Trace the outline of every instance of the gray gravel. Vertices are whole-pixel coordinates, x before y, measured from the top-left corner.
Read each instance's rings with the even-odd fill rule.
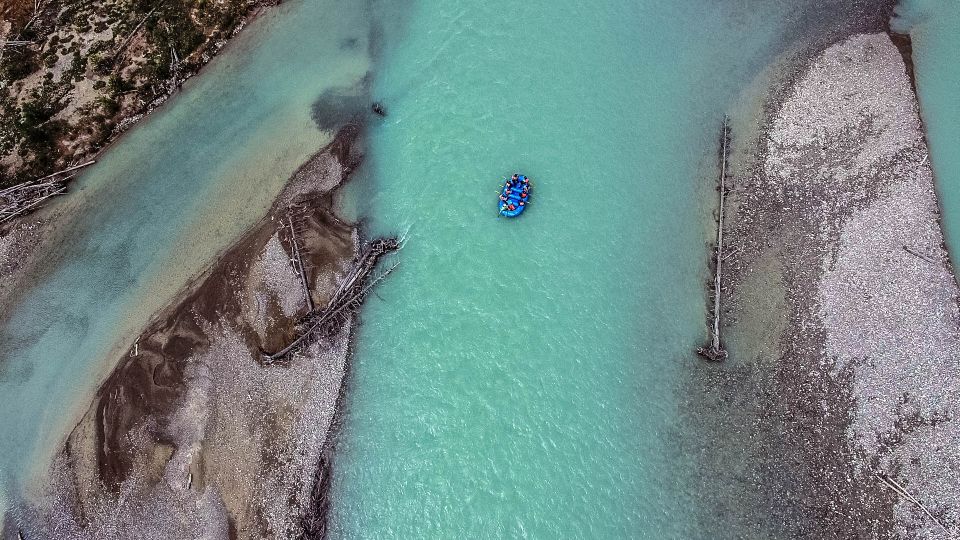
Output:
[[[266,289],[272,293],[279,303],[283,314],[287,317],[293,317],[305,304],[304,291],[296,272],[290,262],[290,257],[281,244],[279,237],[275,234],[270,240],[261,255],[259,263],[263,266],[264,284]]]
[[[805,127],[775,131],[787,141],[793,131],[810,136],[801,147],[810,148],[844,136],[852,126],[860,126],[856,143],[840,154],[849,165],[821,167],[814,181],[838,184],[838,198],[857,193],[848,187],[872,182],[880,193],[867,207],[856,211],[843,222],[835,252],[822,260],[824,271],[819,291],[820,315],[826,330],[825,354],[835,360],[835,370],[851,368],[854,402],[848,439],[865,461],[858,466],[873,468],[892,477],[954,529],[960,521],[960,426],[954,421],[960,389],[960,318],[957,285],[944,250],[935,190],[917,108],[899,53],[885,35],[858,36],[828,50],[807,76],[796,99],[801,104],[788,112],[802,114],[817,96],[837,105],[829,116],[804,114]],[[895,508],[897,529],[902,537],[948,538],[943,529],[912,503],[900,498]],[[802,95],[807,87],[829,88],[825,92]]]
[[[808,522],[800,528],[824,538],[949,538],[943,526],[878,480],[877,473],[889,475],[953,531],[960,527],[960,430],[953,419],[960,390],[960,317],[957,286],[943,244],[935,190],[917,105],[901,54],[886,34],[857,35],[826,49],[791,86],[769,123],[758,172],[747,184],[733,239],[765,255],[746,254],[733,264],[742,286],[760,262],[774,255],[781,261],[790,321],[781,338],[776,391],[786,403],[779,419],[788,424],[786,442],[799,446],[797,469],[807,471],[773,488],[772,500],[790,489],[807,492],[791,504],[809,506]]]

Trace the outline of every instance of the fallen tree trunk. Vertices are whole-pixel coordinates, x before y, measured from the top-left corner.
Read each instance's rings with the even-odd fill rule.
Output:
[[[293,218],[288,212],[288,222],[289,232],[292,254],[291,262],[300,279],[308,310],[308,312],[313,312],[315,308],[309,287],[299,247],[296,236],[296,231],[293,224]]]
[[[723,347],[720,337],[721,294],[722,290],[721,284],[723,255],[723,242],[724,212],[726,188],[727,163],[729,152],[729,145],[730,133],[729,118],[725,116],[721,130],[720,173],[718,182],[719,198],[719,206],[717,224],[717,238],[713,260],[714,264],[713,297],[711,341],[707,347],[697,347],[697,353],[711,361],[723,361],[727,356],[727,352]]]
[[[0,190],[0,224],[4,223],[38,208],[41,203],[54,196],[65,193],[67,189],[66,182],[74,177],[74,171],[96,163],[92,160],[87,162],[32,180]]]
[[[78,165],[72,166],[66,169],[59,171],[54,172],[42,177],[35,180],[32,182],[39,182],[47,179],[52,178],[61,174],[72,172],[85,167],[95,164],[97,160],[91,160],[84,163]]]
[[[382,238],[370,242],[362,252],[353,268],[326,306],[320,310],[313,310],[304,317],[301,324],[305,328],[289,345],[274,353],[262,352],[262,363],[268,364],[287,359],[290,355],[304,348],[342,321],[350,311],[358,307],[361,301],[370,290],[394,270],[396,264],[367,282],[380,258],[400,248],[400,242],[393,238]]]

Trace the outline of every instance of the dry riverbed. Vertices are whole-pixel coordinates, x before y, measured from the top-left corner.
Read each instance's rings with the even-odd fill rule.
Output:
[[[754,134],[743,129],[733,143],[739,166],[735,175],[724,292],[730,299],[724,315],[732,355],[727,365],[704,367],[696,377],[696,387],[716,409],[704,417],[703,482],[712,495],[713,516],[703,518],[709,527],[734,526],[752,536],[838,538],[951,538],[960,528],[960,429],[954,420],[960,391],[960,293],[943,243],[933,175],[909,71],[901,52],[886,32],[849,36],[809,59],[798,73],[786,77]],[[898,36],[903,51],[910,43]]]

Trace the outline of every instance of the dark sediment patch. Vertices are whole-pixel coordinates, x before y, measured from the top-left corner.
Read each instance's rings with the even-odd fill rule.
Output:
[[[894,44],[900,52],[903,59],[913,92],[917,94],[916,78],[915,73],[915,68],[913,60],[913,50],[912,39],[910,35],[894,32],[890,29],[888,23],[887,32]]]
[[[361,124],[369,113],[369,99],[370,73],[353,86],[332,88],[326,91],[315,100],[311,107],[311,116],[318,128],[325,131],[336,132],[348,126]]]

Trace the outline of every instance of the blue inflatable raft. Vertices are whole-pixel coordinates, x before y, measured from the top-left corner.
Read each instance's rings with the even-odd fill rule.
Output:
[[[511,178],[507,180],[501,190],[498,205],[500,215],[508,217],[515,217],[521,214],[528,205],[532,191],[532,184],[529,178],[521,174],[514,174]]]

